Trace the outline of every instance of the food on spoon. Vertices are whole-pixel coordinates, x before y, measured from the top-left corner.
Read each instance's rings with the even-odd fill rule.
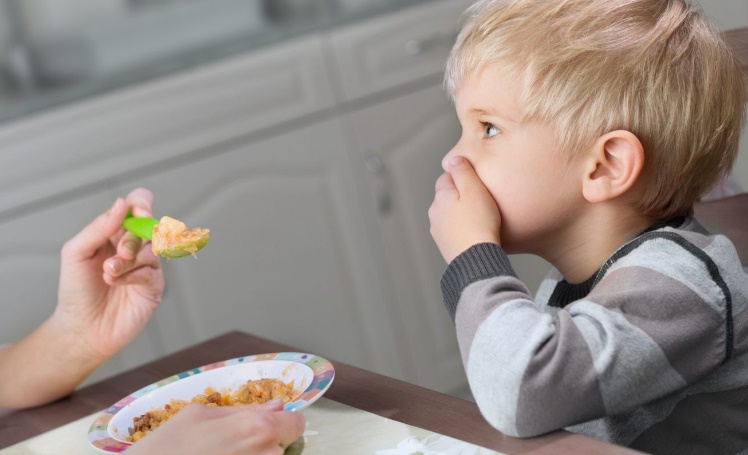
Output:
[[[141,439],[186,406],[193,403],[211,406],[227,406],[259,404],[274,399],[280,399],[285,403],[291,400],[296,394],[293,388],[294,380],[287,384],[278,379],[272,378],[266,378],[255,380],[249,380],[233,393],[227,392],[218,392],[209,387],[205,389],[205,393],[197,395],[189,402],[182,400],[175,399],[161,408],[153,409],[138,417],[133,418],[133,427],[128,429],[130,435],[126,439],[130,442],[136,442]]]
[[[196,257],[195,253],[206,245],[209,239],[209,229],[200,228],[196,228],[189,230],[184,223],[180,221],[167,216],[163,216],[153,229],[152,238],[152,250],[154,254],[169,258],[177,258],[189,255]]]

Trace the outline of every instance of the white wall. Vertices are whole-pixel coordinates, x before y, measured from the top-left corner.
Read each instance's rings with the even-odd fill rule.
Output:
[[[726,30],[745,27],[748,26],[748,1],[744,0],[696,0],[695,3],[700,4],[706,13],[720,29]]]

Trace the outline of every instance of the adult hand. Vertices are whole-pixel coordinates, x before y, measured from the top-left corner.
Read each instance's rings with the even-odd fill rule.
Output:
[[[129,205],[136,216],[150,216],[153,197],[149,190],[137,189],[128,195],[127,200],[117,199],[111,209],[98,217],[62,247],[58,302],[54,313],[30,334],[18,342],[0,351],[0,407],[21,408],[43,404],[70,393],[97,367],[127,344],[143,329],[159,302],[164,288],[164,280],[159,260],[151,251],[147,243],[125,233],[121,226]]]
[[[214,455],[281,455],[288,446],[303,434],[305,427],[305,420],[303,415],[297,412],[281,411],[283,406],[279,399],[259,405],[222,406],[189,405],[180,411],[157,429],[153,431],[125,451],[129,455],[147,454]]]
[[[500,244],[501,217],[497,204],[468,161],[464,157],[455,156],[450,159],[446,170],[438,179],[435,186],[435,196],[428,213],[431,225],[430,232],[445,261],[449,263],[457,256],[475,244],[487,242]]]
[[[161,299],[164,287],[164,280],[159,259],[151,251],[150,244],[125,231],[121,226],[129,207],[134,216],[151,216],[153,196],[149,190],[138,188],[130,193],[125,200],[118,198],[110,210],[99,216],[63,246],[62,251],[58,304],[52,319],[74,337],[74,344],[82,350],[77,354],[102,361],[115,354],[135,337],[145,326]]]

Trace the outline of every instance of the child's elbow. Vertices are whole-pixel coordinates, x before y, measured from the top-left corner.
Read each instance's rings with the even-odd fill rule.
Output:
[[[556,428],[543,429],[536,426],[523,424],[517,421],[517,419],[504,413],[495,413],[491,415],[484,413],[484,417],[493,428],[505,435],[517,438],[528,438],[538,436],[547,433],[556,429]]]
[[[565,422],[555,419],[549,418],[548,412],[543,412],[543,407],[519,408],[515,406],[492,406],[478,405],[483,416],[490,425],[503,434],[513,437],[520,438],[526,438],[538,436],[544,434],[563,428]],[[532,412],[533,408],[538,412]]]
[[[481,405],[479,400],[479,408],[485,420],[494,428],[503,434],[514,437],[529,437],[518,422],[516,410],[513,410],[506,406],[491,406]]]

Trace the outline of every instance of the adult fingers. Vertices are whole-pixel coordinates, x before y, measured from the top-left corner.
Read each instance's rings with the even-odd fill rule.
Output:
[[[136,269],[132,270],[125,274],[120,276],[114,276],[107,273],[103,273],[103,279],[106,284],[111,286],[128,285],[138,285],[152,283],[159,275],[159,270],[155,268],[147,266],[143,266]]]
[[[279,411],[283,410],[283,402],[279,399],[274,399],[263,403],[252,406],[252,409],[258,411]]]
[[[204,410],[211,418],[229,418],[231,422],[239,422],[244,421],[253,428],[252,433],[261,432],[266,436],[274,438],[285,448],[302,436],[306,426],[306,420],[302,413],[291,411],[281,411],[283,405],[279,402],[260,405],[213,407]],[[236,415],[243,413],[244,417]]]
[[[154,197],[150,190],[143,188],[136,188],[127,195],[126,201],[131,210],[132,216],[141,217],[152,217],[152,206]]]
[[[105,275],[109,275],[112,280],[119,279],[126,276],[134,270],[144,268],[149,268],[157,271],[160,267],[160,261],[158,257],[154,255],[151,249],[146,247],[139,250],[137,254],[132,257],[129,253],[128,255],[118,254],[109,258],[105,261],[103,266]],[[136,278],[136,282],[140,282]],[[132,280],[131,278],[128,285]]]
[[[191,405],[185,408],[186,409],[190,408],[195,412],[199,410],[205,413],[205,418],[218,418],[251,412],[269,412],[282,411],[283,407],[283,402],[279,399],[275,399],[261,404],[229,406],[211,406]]]
[[[127,205],[123,199],[118,198],[107,212],[98,216],[75,236],[65,243],[63,247],[63,255],[84,259],[94,256],[99,248],[109,243],[110,238],[116,234],[120,228],[120,225],[126,214],[127,209]]]
[[[143,242],[144,241],[131,233],[125,232],[116,243],[116,254],[121,258],[129,261],[134,260],[141,249]]]
[[[143,188],[137,188],[128,194],[126,201],[133,216],[140,217],[151,217],[152,213],[153,195],[150,190]],[[126,231],[122,236],[112,243],[117,244],[117,255],[126,260],[131,260],[135,258],[139,251],[143,242],[143,240]]]
[[[278,439],[283,448],[287,447],[292,443],[302,436],[306,425],[304,416],[300,412],[286,411],[267,413],[266,418],[270,420],[271,424],[277,433]]]

